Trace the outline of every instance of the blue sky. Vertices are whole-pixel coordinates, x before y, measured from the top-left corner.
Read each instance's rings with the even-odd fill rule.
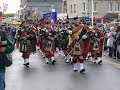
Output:
[[[7,9],[6,13],[16,13],[20,8],[19,9],[20,5],[20,0],[0,0],[0,5],[2,8],[2,3],[7,3],[8,5],[8,11]]]

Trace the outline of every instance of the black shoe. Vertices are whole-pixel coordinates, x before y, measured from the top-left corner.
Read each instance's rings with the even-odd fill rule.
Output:
[[[26,66],[29,66],[29,63],[26,63]]]
[[[101,60],[97,63],[100,64],[102,63],[102,60]]]
[[[46,60],[46,64],[49,64],[48,60],[47,62]]]
[[[116,59],[116,57],[113,58]]]
[[[79,70],[75,69],[72,71],[76,72]]]
[[[70,62],[66,59],[65,58],[66,63],[68,63]]]
[[[85,69],[83,69],[79,72],[82,73],[86,72],[85,71]]]
[[[56,61],[54,60],[53,59],[52,64],[55,64]]]
[[[29,66],[29,63],[27,63],[25,64],[22,65]]]
[[[25,63],[22,65],[27,65]]]
[[[93,61],[93,63],[96,63],[96,61]]]

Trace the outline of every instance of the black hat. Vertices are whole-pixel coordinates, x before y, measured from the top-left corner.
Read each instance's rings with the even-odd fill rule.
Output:
[[[97,23],[93,23],[93,25],[97,25]]]
[[[73,20],[79,19],[78,18],[78,17],[74,17]]]

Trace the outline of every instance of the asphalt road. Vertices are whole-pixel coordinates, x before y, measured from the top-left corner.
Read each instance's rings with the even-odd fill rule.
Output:
[[[23,60],[21,56],[21,53],[17,50],[16,49],[13,53],[13,57],[14,61],[13,65],[6,70],[6,90],[120,90],[120,64],[115,63],[110,61],[108,57],[107,59],[104,55],[103,57],[103,61],[102,65],[93,64],[92,62],[87,61],[85,64],[86,71],[85,74],[81,74],[78,72],[73,72],[73,68],[71,64],[67,64],[64,62],[64,58],[61,56],[56,55],[56,59],[57,61],[55,65],[47,65],[41,55],[39,51],[37,51],[37,53],[31,55],[30,58],[30,67],[27,67],[23,66]]]

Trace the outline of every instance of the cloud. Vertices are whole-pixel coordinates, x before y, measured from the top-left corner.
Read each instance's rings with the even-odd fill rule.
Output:
[[[7,9],[6,13],[15,13],[19,10],[20,4],[20,0],[0,0],[1,1],[4,3],[7,3],[8,5],[8,11]]]

